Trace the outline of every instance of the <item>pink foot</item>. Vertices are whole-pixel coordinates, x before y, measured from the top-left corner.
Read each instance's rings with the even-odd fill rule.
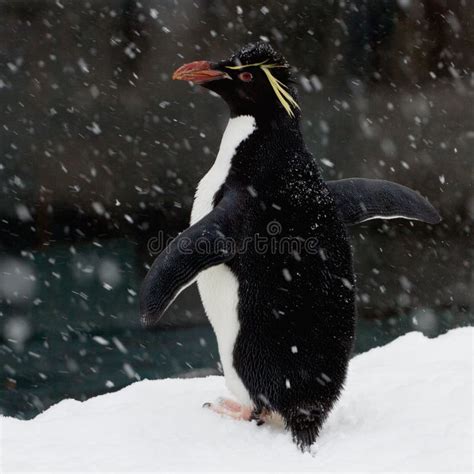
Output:
[[[202,407],[208,408],[218,414],[230,417],[237,420],[243,420],[250,421],[252,418],[252,408],[244,406],[230,399],[224,398],[220,398],[214,403],[205,403]]]

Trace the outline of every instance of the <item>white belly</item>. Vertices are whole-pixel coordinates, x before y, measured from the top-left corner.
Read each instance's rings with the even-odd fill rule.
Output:
[[[235,275],[225,264],[222,264],[204,271],[199,276],[197,282],[202,301],[217,338],[219,353],[227,387],[237,398],[241,404],[251,405],[251,399],[246,389],[236,371],[233,364],[233,350],[240,327],[237,310],[238,302],[238,281]]]
[[[238,290],[239,286],[237,278],[225,264],[221,264],[200,273],[197,279],[198,287],[205,310],[216,335],[220,357],[227,387],[237,398],[242,404],[251,405],[251,399],[245,387],[239,377],[233,365],[233,349],[240,327],[237,310],[238,302]],[[214,164],[198,185],[191,215],[191,225],[198,221],[213,210],[213,198],[224,182],[229,172],[232,158],[239,144],[246,139],[255,129],[255,118],[248,116],[240,116],[230,120],[222,139],[220,149]]]

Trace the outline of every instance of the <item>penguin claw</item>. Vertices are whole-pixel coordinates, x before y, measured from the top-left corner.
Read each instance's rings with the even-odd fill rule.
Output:
[[[255,420],[257,426],[261,426],[265,424],[266,420],[270,414],[268,410],[263,408],[258,408],[260,409],[254,409],[251,414],[250,421]]]

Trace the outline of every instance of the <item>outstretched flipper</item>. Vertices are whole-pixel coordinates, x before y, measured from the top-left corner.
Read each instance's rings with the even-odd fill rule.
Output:
[[[152,327],[156,325],[163,314],[182,290],[193,283],[198,274],[203,270],[227,261],[233,257],[235,250],[231,240],[226,238],[226,234],[229,230],[229,224],[224,208],[225,204],[222,200],[209,214],[177,236],[155,260],[147,274],[140,290],[140,316],[142,324],[147,327]]]
[[[428,201],[415,191],[402,185],[388,181],[375,179],[350,178],[336,181],[327,181],[326,183],[336,202],[336,205],[345,224],[354,225],[373,219],[390,219],[401,218],[420,221],[435,225],[441,221],[440,215]]]

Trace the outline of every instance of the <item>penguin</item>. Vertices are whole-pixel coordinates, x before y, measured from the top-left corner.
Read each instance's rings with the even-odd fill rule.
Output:
[[[247,45],[228,59],[219,62],[197,61],[184,65],[174,72],[173,79],[193,82],[215,93],[228,104],[230,115],[215,162],[198,185],[192,209],[190,227],[177,236],[155,260],[145,278],[140,291],[140,318],[145,327],[153,327],[181,291],[196,281],[205,310],[215,333],[226,385],[236,399],[222,399],[204,405],[219,413],[236,419],[255,420],[259,425],[275,415],[281,418],[301,451],[310,450],[343,388],[354,339],[356,313],[354,276],[351,250],[346,227],[373,219],[405,218],[435,224],[441,220],[439,214],[428,201],[409,188],[388,181],[356,178],[333,181],[324,181],[318,162],[307,149],[300,127],[301,113],[288,61],[265,41]],[[273,246],[256,245],[263,240],[278,242]],[[299,245],[277,245],[286,242]]]

